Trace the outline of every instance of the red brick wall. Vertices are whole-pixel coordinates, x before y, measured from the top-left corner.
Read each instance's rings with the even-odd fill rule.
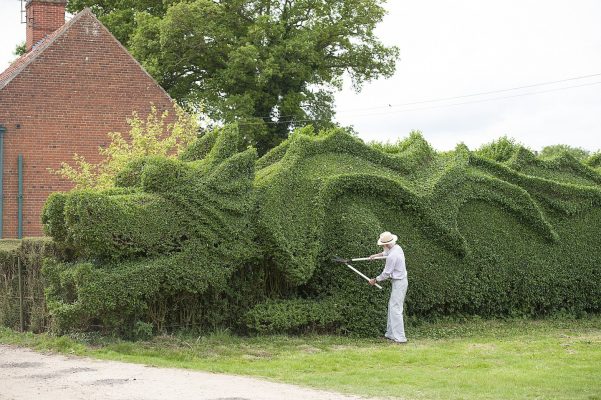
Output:
[[[65,24],[65,12],[66,0],[28,0],[26,7],[27,26],[26,33],[26,47],[28,52],[33,45],[46,36],[50,34]]]
[[[17,160],[19,153],[24,155],[24,191],[23,236],[39,236],[43,234],[40,218],[42,208],[48,195],[55,191],[66,191],[72,188],[71,184],[48,172],[48,168],[58,168],[61,161],[71,161],[73,153],[77,153],[92,161],[99,161],[98,146],[109,144],[107,133],[113,131],[128,132],[126,120],[135,109],[143,116],[149,113],[151,102],[160,110],[172,109],[171,99],[139,66],[91,13],[84,11],[66,32],[62,34],[0,92],[0,123],[7,128],[4,143],[4,188],[3,238],[17,237],[17,199],[18,191]]]

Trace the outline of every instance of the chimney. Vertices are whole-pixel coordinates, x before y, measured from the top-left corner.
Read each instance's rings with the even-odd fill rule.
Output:
[[[62,26],[65,22],[65,11],[67,0],[27,0],[26,5],[26,18],[27,22],[26,41],[26,48],[28,53],[36,43]]]

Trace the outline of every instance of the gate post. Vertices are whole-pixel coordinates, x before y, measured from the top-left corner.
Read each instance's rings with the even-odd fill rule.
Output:
[[[21,257],[17,256],[18,270],[18,283],[19,297],[20,319],[20,331],[24,333],[24,311],[23,306],[24,300],[22,280],[22,270],[20,258]]]

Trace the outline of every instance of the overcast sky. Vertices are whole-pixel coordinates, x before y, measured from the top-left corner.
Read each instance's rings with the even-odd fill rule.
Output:
[[[338,121],[345,125],[353,125],[364,140],[394,141],[407,136],[411,130],[420,130],[435,148],[442,150],[452,149],[461,141],[473,149],[505,134],[536,150],[546,145],[562,143],[594,150],[601,149],[601,18],[601,1],[597,0],[428,0],[412,1],[390,0],[386,7],[390,12],[376,32],[385,44],[399,46],[402,55],[393,78],[368,83],[358,95],[348,87],[337,96]],[[20,0],[0,0],[0,69],[4,69],[14,57],[12,53],[16,45],[25,39],[25,25],[20,25]],[[502,90],[560,80],[565,82],[513,90]],[[474,93],[495,92],[487,95],[469,96]],[[429,100],[456,98],[444,101]]]

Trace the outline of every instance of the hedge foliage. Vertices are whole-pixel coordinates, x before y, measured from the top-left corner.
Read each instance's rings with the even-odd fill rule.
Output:
[[[403,141],[391,145],[367,144],[340,129],[317,133],[304,127],[257,161],[253,149],[243,150],[241,136],[234,124],[204,135],[176,161],[158,157],[133,160],[116,178],[117,189],[110,191],[79,191],[53,195],[47,202],[43,217],[46,230],[66,251],[67,256],[46,264],[49,306],[56,330],[99,328],[128,335],[151,323],[156,331],[185,328],[196,329],[232,328],[238,331],[283,332],[326,331],[378,336],[385,325],[389,285],[383,291],[375,290],[343,266],[330,262],[334,254],[350,257],[377,253],[376,238],[384,229],[396,233],[406,254],[410,285],[407,300],[408,318],[433,318],[476,314],[483,316],[538,316],[560,313],[579,315],[601,312],[601,176],[589,159],[586,164],[567,154],[543,159],[506,138],[473,152],[461,144],[452,152],[436,153],[417,131]],[[373,277],[382,269],[381,261],[356,265]]]
[[[60,262],[48,262],[44,270],[49,283],[48,303],[57,330],[82,329],[97,325],[126,334],[139,322],[152,322],[159,330],[168,326],[197,325],[213,320],[212,313],[219,314],[223,311],[209,305],[220,300],[234,270],[258,256],[251,234],[252,186],[256,153],[251,149],[241,152],[237,150],[238,130],[225,128],[210,151],[203,159],[188,162],[154,157],[134,161],[117,178],[120,188],[107,191],[74,191],[67,194],[54,194],[47,202],[43,214],[46,230],[57,241],[71,250],[72,256]],[[218,315],[218,320],[229,316]]]
[[[44,295],[45,283],[41,273],[44,258],[59,256],[59,252],[53,241],[47,238],[27,238],[22,240],[10,239],[0,240],[0,326],[6,326],[16,330],[20,329],[20,302],[18,266],[18,260],[20,260],[21,268],[21,283],[23,302],[23,325],[25,329],[35,332],[42,332],[47,330],[49,326],[49,317]]]

